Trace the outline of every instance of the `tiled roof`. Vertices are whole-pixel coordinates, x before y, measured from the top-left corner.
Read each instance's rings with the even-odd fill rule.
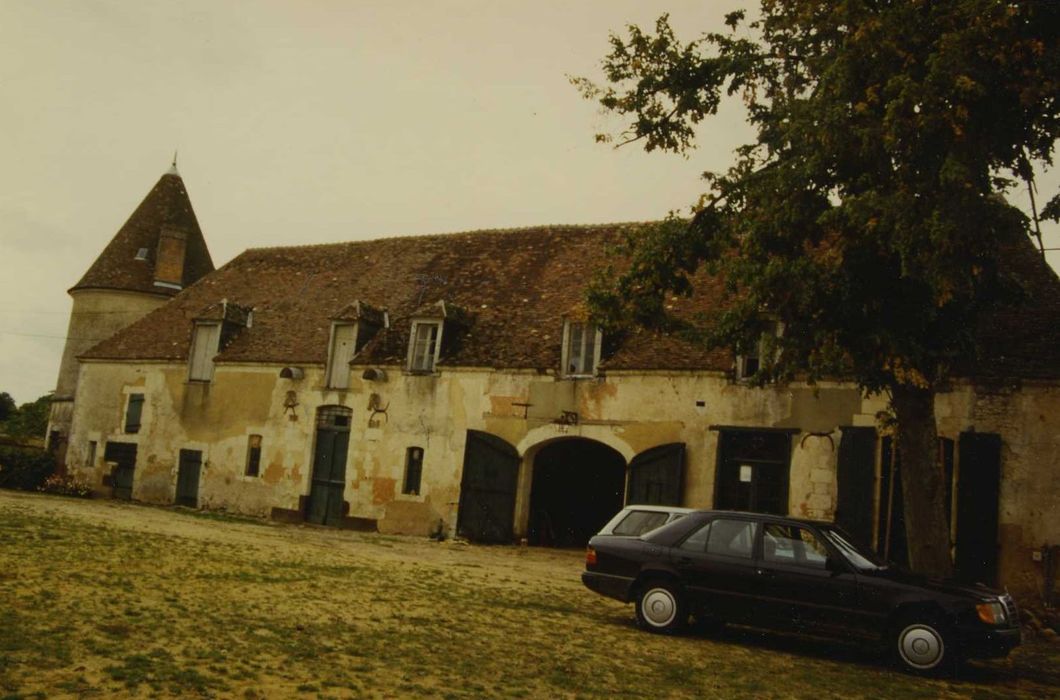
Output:
[[[1006,259],[1023,289],[1023,299],[1002,313],[992,314],[981,323],[979,329],[981,356],[976,364],[956,368],[959,374],[1001,378],[1060,378],[1060,279],[1028,238],[1023,244],[1011,247],[1006,251]]]
[[[605,263],[605,247],[620,240],[621,232],[631,226],[549,227],[396,238],[325,245],[248,250],[144,318],[83,355],[95,359],[186,359],[193,323],[204,307],[222,300],[254,308],[252,327],[241,332],[216,359],[222,362],[326,363],[331,320],[346,315],[353,302],[388,311],[390,330],[380,331],[356,358],[356,362],[405,363],[410,319],[439,302],[462,315],[456,339],[446,331],[441,365],[533,369],[559,368],[564,315],[581,308],[585,286],[595,268]],[[674,338],[657,338],[637,334],[605,363],[611,369],[728,369],[732,362],[724,352],[705,352]]]
[[[71,290],[92,289],[113,289],[143,292],[172,296],[178,293],[178,289],[155,285],[155,268],[160,236],[164,228],[181,232],[186,236],[186,249],[181,283],[185,288],[215,269],[181,176],[171,172],[162,176],[81,279]],[[137,255],[141,249],[146,250],[146,259],[138,260]]]
[[[455,335],[443,331],[442,366],[559,369],[564,316],[580,320],[585,318],[584,291],[595,269],[607,263],[607,249],[635,224],[583,227],[548,227],[395,238],[325,245],[248,250],[139,321],[83,355],[93,359],[187,359],[193,322],[207,306],[222,301],[254,309],[252,326],[240,332],[216,359],[222,362],[326,363],[331,321],[351,316],[351,304],[387,312],[391,328],[379,331],[355,359],[355,363],[405,364],[411,320],[440,302],[461,314]],[[1025,377],[1060,377],[1060,281],[1029,245],[1011,258],[1030,285],[1031,297],[983,327],[990,351],[973,373]],[[677,337],[640,331],[625,337],[619,348],[604,354],[605,370],[731,370],[732,356],[723,350],[705,351]],[[711,311],[721,293],[719,281],[699,275],[694,297],[672,301],[679,316]]]

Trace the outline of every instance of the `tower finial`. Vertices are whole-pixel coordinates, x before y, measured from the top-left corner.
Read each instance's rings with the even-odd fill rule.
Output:
[[[167,173],[168,174],[176,175],[180,176],[177,167],[177,156],[178,152],[175,149],[173,159],[171,167]]]

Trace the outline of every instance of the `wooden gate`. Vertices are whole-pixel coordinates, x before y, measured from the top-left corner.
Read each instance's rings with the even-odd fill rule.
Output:
[[[629,480],[626,504],[681,506],[682,501],[684,477],[685,447],[684,443],[672,443],[651,448],[633,458],[629,467]]]
[[[460,494],[457,529],[459,535],[473,541],[492,543],[510,543],[513,539],[513,524],[515,499],[520,459],[515,449],[502,439],[487,433],[469,430],[467,434]]]
[[[175,504],[194,508],[198,508],[198,500],[199,486],[202,464],[202,452],[197,450],[189,450],[181,449],[179,453],[178,471],[176,489]]]
[[[343,515],[346,464],[352,411],[348,408],[337,406],[319,408],[317,416],[317,427],[311,488],[307,509],[307,522],[325,525],[339,525]]]
[[[115,499],[131,500],[132,491],[137,453],[137,445],[132,443],[107,442],[104,452],[104,461],[116,463],[110,477],[113,490],[112,494]]]

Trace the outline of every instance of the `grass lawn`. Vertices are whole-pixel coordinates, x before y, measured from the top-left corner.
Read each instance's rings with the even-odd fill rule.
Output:
[[[636,630],[631,608],[597,596],[580,585],[581,552],[507,547],[485,547],[206,517],[186,511],[0,491],[0,698],[213,696],[245,698],[332,697],[563,697],[948,698],[1043,698],[1060,694],[1060,644],[1029,643],[1004,660],[973,664],[959,680],[924,680],[895,672],[865,653],[825,643],[733,630],[715,636],[699,633],[668,639]]]

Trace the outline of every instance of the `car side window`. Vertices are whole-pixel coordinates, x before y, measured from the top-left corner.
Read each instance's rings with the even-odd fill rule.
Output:
[[[706,550],[706,545],[712,523],[708,522],[695,531],[684,540],[679,546],[680,549],[702,553]]]
[[[825,569],[827,564],[827,550],[811,531],[802,527],[774,524],[765,524],[763,532],[763,544],[762,557],[764,562],[786,564],[816,569]]]
[[[750,521],[738,520],[717,519],[712,521],[707,543],[706,552],[709,554],[748,559],[752,558],[756,529],[756,523]]]
[[[632,511],[618,524],[613,528],[612,533],[616,535],[639,535],[655,529],[666,523],[668,514],[664,512],[644,511]]]

